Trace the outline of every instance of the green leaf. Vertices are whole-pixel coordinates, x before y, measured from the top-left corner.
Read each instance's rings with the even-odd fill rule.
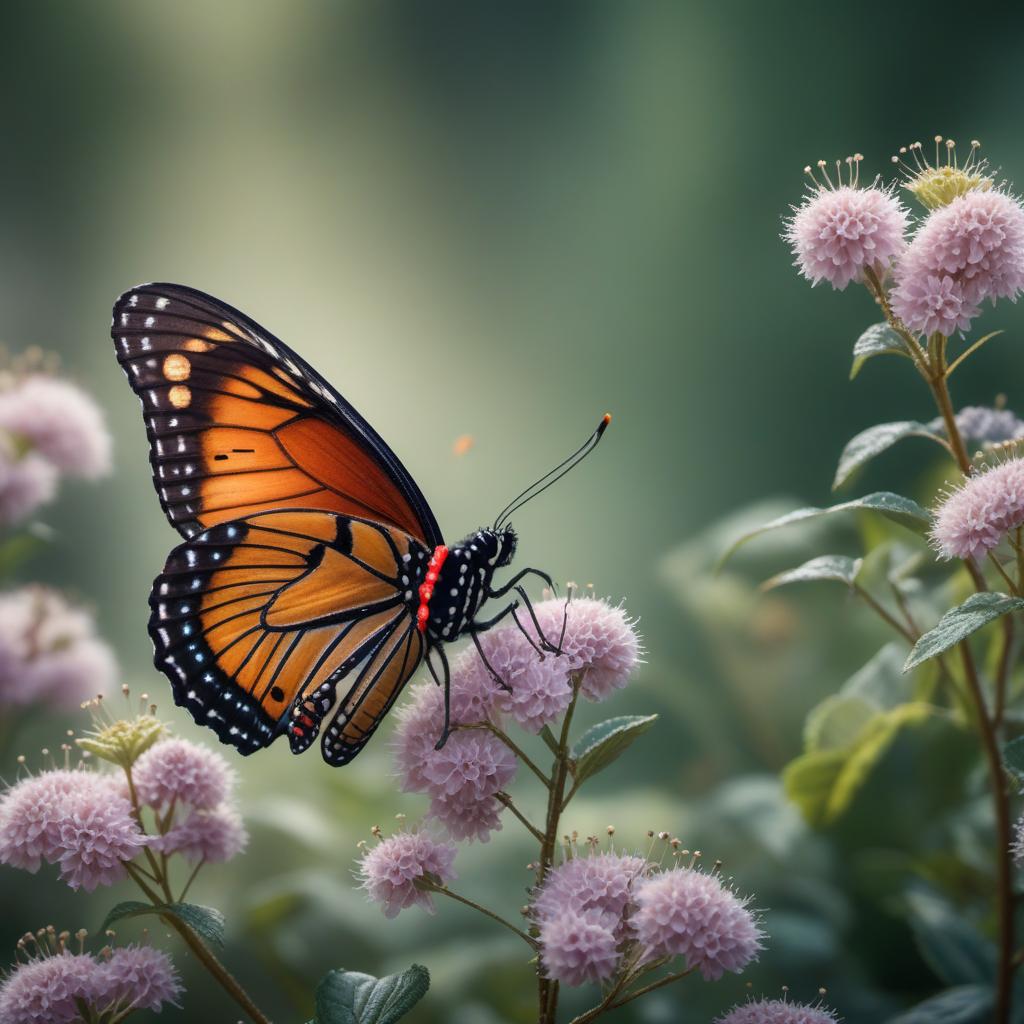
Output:
[[[878,355],[886,354],[899,355],[910,358],[903,339],[885,322],[873,325],[863,332],[854,345],[850,379],[854,379],[868,359]]]
[[[842,452],[832,485],[832,491],[837,490],[860,467],[901,440],[913,436],[928,438],[940,444],[945,444],[926,424],[914,421],[899,421],[875,425],[855,435],[847,444]]]
[[[852,745],[868,723],[880,710],[878,705],[861,697],[837,694],[827,698],[815,707],[807,716],[804,731],[805,748],[809,752],[828,750],[842,750]]]
[[[996,972],[996,958],[994,948],[946,901],[929,889],[916,888],[907,893],[906,899],[909,912],[909,922],[922,957],[940,980],[949,986],[993,983]]]
[[[987,591],[971,595],[963,604],[946,612],[932,629],[922,635],[912,649],[904,665],[905,673],[923,662],[945,652],[989,623],[1004,615],[1024,608],[1024,599],[1012,597],[1001,593]]]
[[[1003,749],[1003,760],[1007,768],[1017,776],[1018,780],[1024,782],[1024,736],[1020,736],[1006,744]]]
[[[105,931],[110,925],[118,920],[146,915],[173,916],[183,922],[209,944],[221,947],[224,943],[225,919],[221,912],[213,908],[187,903],[177,903],[156,905],[135,901],[125,901],[114,907],[107,915],[101,928],[101,932]]]
[[[844,748],[812,750],[795,759],[783,771],[783,782],[786,793],[800,808],[806,820],[816,828],[831,824],[845,812],[877,763],[885,753],[901,729],[922,722],[934,712],[933,706],[923,702],[910,702],[873,715],[861,728],[854,741]]]
[[[861,567],[862,560],[840,555],[824,555],[812,559],[798,567],[778,574],[763,583],[761,588],[767,591],[790,583],[824,580],[832,580],[844,583],[848,586],[852,586]]]
[[[430,982],[429,973],[425,967],[414,964],[407,971],[379,979],[362,973],[337,970],[329,972],[321,981],[316,991],[316,1011],[315,1024],[393,1024],[406,1014],[427,992]]]
[[[930,524],[930,519],[927,511],[911,499],[889,492],[876,492],[863,497],[824,508],[812,507],[802,508],[775,519],[757,529],[743,535],[732,543],[720,560],[719,567],[731,557],[737,549],[755,537],[775,529],[837,513],[862,510],[875,511],[919,534],[925,534]]]
[[[637,738],[654,724],[658,715],[644,716],[618,716],[597,724],[586,731],[574,745],[571,755],[575,764],[574,775],[577,784],[596,774],[614,762]]]
[[[965,985],[948,989],[889,1020],[888,1024],[990,1024],[994,1007],[994,997],[992,988],[982,985]]]

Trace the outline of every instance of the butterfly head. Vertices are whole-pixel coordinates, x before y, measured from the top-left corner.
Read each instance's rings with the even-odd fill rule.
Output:
[[[517,535],[511,524],[507,523],[499,529],[486,527],[478,530],[473,539],[484,559],[493,569],[503,568],[509,565],[515,556],[517,545]]]

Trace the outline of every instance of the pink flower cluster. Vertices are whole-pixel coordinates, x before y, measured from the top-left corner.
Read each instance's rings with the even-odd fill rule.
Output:
[[[7,790],[0,800],[0,863],[36,873],[42,862],[59,865],[61,878],[72,888],[92,891],[100,885],[110,885],[124,876],[124,863],[133,859],[147,843],[115,776],[81,769],[49,771],[23,779]]]
[[[150,839],[150,846],[165,854],[179,853],[191,863],[212,863],[228,861],[243,851],[248,843],[248,834],[234,803],[233,790],[236,779],[234,771],[220,754],[184,739],[170,738],[160,741],[141,755],[131,771],[139,802],[154,809],[162,818],[173,811],[172,819],[166,831]]]
[[[1015,299],[1024,287],[1024,210],[1019,201],[1002,190],[972,190],[930,213],[897,265],[892,300],[893,310],[913,332],[924,334],[938,332],[948,336],[968,328],[984,300]]]
[[[153,947],[130,945],[107,951],[98,958],[85,953],[74,954],[66,950],[49,955],[36,956],[17,964],[0,985],[0,1019],[6,1024],[69,1024],[82,1020],[75,1000],[83,1000],[99,1019],[101,1012],[119,1020],[130,1011],[138,1009],[160,1010],[165,1003],[174,1004],[183,991],[178,974],[168,956]]]
[[[931,532],[932,543],[943,558],[977,558],[996,548],[1008,532],[1024,524],[1024,460],[1011,458],[967,479],[960,487],[949,493],[935,511]]]
[[[640,657],[640,643],[636,631],[622,609],[592,598],[577,598],[567,605],[561,599],[540,602],[534,607],[544,636],[555,644],[563,632],[561,656],[538,656],[536,628],[523,617],[530,639],[513,623],[488,632],[480,639],[488,660],[510,690],[500,689],[473,648],[462,652],[453,663],[450,690],[452,725],[464,726],[499,721],[503,713],[534,734],[564,713],[572,698],[571,673],[580,673],[580,695],[599,702],[627,682]],[[518,762],[501,738],[484,729],[456,728],[440,750],[435,749],[444,723],[443,695],[437,686],[422,682],[412,690],[412,699],[399,710],[395,741],[395,758],[404,790],[429,794],[431,801],[429,814],[455,838],[487,840],[491,832],[501,828],[498,794],[508,786],[516,772]]]
[[[607,853],[575,857],[552,869],[532,899],[530,914],[539,927],[542,963],[547,977],[572,985],[609,980],[625,958],[637,950],[643,960],[683,957],[688,968],[699,969],[705,979],[715,980],[727,970],[739,974],[761,949],[763,934],[745,903],[716,876],[688,866],[655,871],[642,857]]]
[[[95,479],[109,473],[111,465],[111,439],[98,406],[86,392],[70,382],[41,373],[33,373],[15,378],[0,393],[0,525],[8,525],[22,520],[55,496],[59,474]]]
[[[357,876],[370,899],[381,904],[387,918],[393,918],[403,909],[417,904],[430,913],[435,911],[429,889],[430,885],[445,884],[457,877],[453,869],[456,848],[452,843],[439,842],[423,832],[402,831],[381,840],[363,854],[358,863]]]
[[[871,267],[880,273],[903,251],[907,217],[906,209],[886,190],[876,186],[861,188],[851,185],[841,185],[837,188],[815,187],[803,205],[796,209],[786,225],[784,237],[791,246],[799,272],[814,285],[825,279],[837,290],[844,290],[851,281],[860,278],[865,268]]]
[[[0,706],[20,706],[41,701],[62,708],[78,707],[83,701],[109,690],[114,683],[117,667],[112,650],[96,635],[94,622],[89,612],[71,605],[59,592],[42,586],[32,585],[0,594]]]
[[[812,1005],[790,1002],[787,998],[779,1000],[763,1000],[751,1001],[733,1008],[724,1015],[716,1019],[715,1024],[838,1024],[839,1020],[834,1011],[820,1004]]]
[[[0,799],[0,863],[35,873],[43,862],[59,866],[61,878],[72,888],[92,891],[101,885],[110,885],[124,877],[126,863],[132,861],[146,845],[165,854],[180,854],[191,863],[224,862],[243,851],[249,838],[232,800],[233,772],[220,755],[182,739],[164,739],[141,755],[132,770],[133,786],[141,807],[151,807],[166,826],[156,835],[145,834],[133,810],[128,786],[122,775],[82,769],[57,769],[26,777],[9,788]]]

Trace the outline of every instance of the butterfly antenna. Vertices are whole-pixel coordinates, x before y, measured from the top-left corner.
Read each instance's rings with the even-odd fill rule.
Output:
[[[494,523],[494,530],[499,530],[512,514],[564,476],[594,450],[611,421],[611,413],[605,413],[597,427],[585,442],[572,454],[543,476],[521,492],[500,512]]]

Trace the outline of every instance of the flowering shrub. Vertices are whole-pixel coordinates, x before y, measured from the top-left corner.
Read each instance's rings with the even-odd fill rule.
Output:
[[[6,1024],[70,1024],[74,1022],[102,1020],[111,1024],[125,1020],[137,1009],[160,1011],[165,1004],[177,1005],[182,989],[177,972],[166,953],[147,945],[106,946],[95,956],[85,952],[86,931],[79,931],[75,937],[78,950],[76,954],[69,932],[57,933],[53,927],[26,934],[18,943],[19,960],[0,985],[0,1019]]]
[[[887,754],[907,734],[942,728],[949,765],[962,774],[947,816],[929,811],[932,851],[906,858],[898,896],[923,958],[946,989],[923,1001],[905,1020],[1016,1020],[1013,975],[1022,958],[1015,951],[1013,859],[1022,844],[1012,833],[1011,803],[1024,780],[1024,745],[1020,723],[1019,614],[1024,608],[1024,424],[1008,409],[968,406],[956,412],[950,392],[950,376],[996,334],[966,338],[986,301],[1015,300],[1024,288],[1024,208],[1007,183],[996,180],[974,144],[962,163],[953,142],[936,137],[934,161],[918,142],[893,157],[900,180],[859,185],[852,157],[849,183],[835,182],[822,161],[802,205],[793,212],[783,234],[804,277],[842,288],[853,281],[864,286],[884,317],[855,342],[852,378],[876,355],[894,355],[918,372],[934,402],[937,420],[907,420],[868,427],[849,442],[840,457],[833,488],[843,487],[862,466],[906,437],[923,437],[943,455],[941,486],[931,477],[925,506],[898,493],[878,492],[828,507],[798,509],[740,537],[731,549],[766,531],[848,511],[887,518],[904,532],[873,525],[863,533],[864,548],[855,554],[822,554],[769,579],[766,589],[812,581],[837,581],[883,622],[905,649],[899,655],[905,678],[889,670],[891,646],[879,651],[845,687],[809,713],[803,752],[784,772],[785,789],[813,827],[828,828],[846,815]],[[721,1018],[722,1024],[768,1021],[831,1021],[831,1012],[782,1001],[750,1002]],[[968,973],[938,952],[947,941],[982,969]],[[984,769],[972,773],[951,752],[960,743]],[[898,188],[920,208],[914,219],[899,216]],[[966,841],[979,853],[967,861],[960,855]],[[886,244],[866,244],[881,235]]]
[[[570,593],[571,600],[546,599],[534,606],[535,616],[488,631],[479,638],[482,653],[467,649],[453,663],[450,688],[451,737],[439,750],[435,745],[444,725],[444,694],[430,683],[417,684],[399,712],[394,742],[395,763],[403,789],[429,797],[425,824],[384,836],[379,827],[358,861],[358,875],[367,894],[390,917],[415,904],[433,913],[432,895],[442,895],[475,908],[523,940],[537,960],[538,1021],[556,1020],[559,986],[601,985],[600,1001],[574,1020],[582,1024],[653,990],[698,972],[708,981],[741,971],[758,956],[765,938],[755,913],[722,876],[719,865],[703,871],[699,857],[667,833],[649,833],[646,853],[616,849],[610,825],[604,850],[597,836],[562,835],[562,815],[583,784],[614,761],[654,720],[654,716],[628,716],[607,720],[571,743],[571,722],[580,699],[599,703],[626,685],[642,654],[636,629],[621,607]],[[488,841],[510,815],[538,846],[523,928],[451,888],[458,841]],[[507,787],[520,774],[539,784],[548,807],[543,824],[533,822]],[[554,761],[543,769],[510,730],[514,726],[541,739]],[[559,646],[559,655],[541,654],[545,640]]]

